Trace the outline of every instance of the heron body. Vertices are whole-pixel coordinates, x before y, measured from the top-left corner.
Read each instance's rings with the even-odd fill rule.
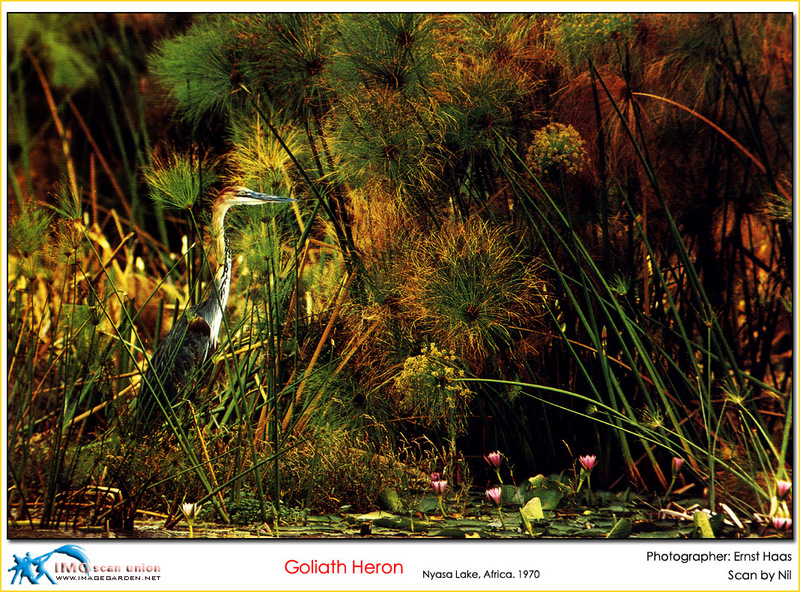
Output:
[[[239,205],[262,205],[268,203],[288,203],[296,199],[256,192],[243,187],[229,187],[219,193],[213,205],[211,224],[216,240],[218,259],[221,263],[215,275],[214,284],[207,298],[196,306],[187,308],[158,346],[144,375],[138,401],[140,418],[146,422],[158,416],[159,408],[165,409],[173,404],[181,392],[217,345],[224,312],[228,300],[232,270],[232,255],[229,244],[224,232],[224,220],[227,212],[231,207]]]

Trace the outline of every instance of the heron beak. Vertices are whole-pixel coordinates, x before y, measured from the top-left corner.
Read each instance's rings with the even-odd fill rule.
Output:
[[[248,197],[266,203],[288,203],[298,201],[294,198],[274,195],[252,191],[248,195]]]

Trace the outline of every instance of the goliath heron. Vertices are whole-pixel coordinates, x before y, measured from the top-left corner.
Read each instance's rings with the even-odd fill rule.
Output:
[[[203,364],[209,353],[216,348],[223,315],[228,298],[232,271],[232,255],[229,244],[224,232],[224,218],[229,208],[239,205],[261,205],[267,203],[284,203],[297,201],[293,198],[281,197],[258,192],[242,187],[228,187],[219,193],[213,205],[211,225],[216,241],[218,258],[221,262],[214,278],[214,285],[206,299],[197,305],[187,308],[161,342],[152,357],[143,378],[138,403],[140,420],[147,422],[152,420],[159,407],[167,408],[173,403],[182,389],[192,377],[193,372]]]

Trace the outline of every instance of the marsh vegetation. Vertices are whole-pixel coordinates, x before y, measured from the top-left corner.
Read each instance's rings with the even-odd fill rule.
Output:
[[[326,515],[343,522],[346,537],[366,534],[353,517],[384,511],[403,529],[441,519],[452,536],[577,536],[584,511],[597,512],[599,533],[638,534],[667,519],[675,536],[781,536],[791,529],[792,431],[792,197],[793,80],[791,14],[353,14],[85,15],[13,14],[9,16],[8,359],[7,511],[11,526],[129,531],[157,519],[163,534],[184,526],[182,504],[200,503],[199,524],[241,524],[269,536]],[[131,428],[131,413],[150,354],[184,308],[203,299],[216,269],[207,216],[209,201],[226,184],[298,198],[290,207],[261,206],[229,213],[236,271],[218,348],[185,386],[162,422],[145,432]]]

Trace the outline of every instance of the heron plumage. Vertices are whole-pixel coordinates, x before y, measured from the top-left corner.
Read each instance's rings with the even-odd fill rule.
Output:
[[[161,401],[163,407],[171,406],[185,386],[189,383],[195,370],[199,368],[216,348],[223,315],[228,301],[232,271],[232,254],[224,229],[225,215],[231,207],[242,205],[260,205],[270,203],[285,203],[297,201],[293,198],[271,195],[254,191],[244,187],[230,187],[220,191],[213,204],[211,222],[212,231],[216,237],[216,246],[220,264],[215,276],[213,285],[207,298],[196,306],[187,308],[161,342],[152,357],[143,378],[139,396],[139,417],[145,420],[151,420],[159,406],[157,399]]]

